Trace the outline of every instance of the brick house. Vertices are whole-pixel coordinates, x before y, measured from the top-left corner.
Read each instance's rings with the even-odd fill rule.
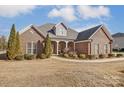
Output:
[[[25,54],[38,54],[42,52],[43,52],[44,40],[47,34],[49,33],[50,38],[51,38],[53,50],[53,54],[57,54],[57,55],[62,52],[65,48],[69,50],[70,51],[74,51],[78,53],[83,53],[88,55],[92,55],[107,54],[111,53],[112,48],[111,47],[112,43],[112,39],[111,35],[107,29],[104,25],[99,25],[85,30],[80,32],[75,31],[75,30],[68,27],[63,23],[54,24],[48,23],[40,26],[30,25],[25,28],[24,29],[20,31],[20,37],[22,52]]]
[[[119,50],[124,49],[124,33],[117,33],[112,35],[113,39],[113,49],[115,49]]]

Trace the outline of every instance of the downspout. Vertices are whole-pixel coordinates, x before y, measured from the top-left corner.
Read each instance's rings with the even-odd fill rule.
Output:
[[[91,44],[93,40],[91,38],[90,40],[92,41],[89,42],[90,46],[90,54],[91,56],[91,51],[92,47],[91,49]]]

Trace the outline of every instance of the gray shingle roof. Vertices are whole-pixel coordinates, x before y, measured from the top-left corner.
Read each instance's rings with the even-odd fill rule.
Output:
[[[103,26],[104,25],[99,25],[85,30],[81,32],[78,32],[72,29],[67,27],[67,36],[57,36],[54,31],[54,26],[55,28],[56,24],[49,23],[39,26],[32,25],[26,28],[33,27],[40,33],[45,37],[46,37],[48,32],[49,32],[49,36],[53,39],[66,39],[70,40],[68,39],[78,41],[84,40],[88,40],[99,28]],[[23,29],[24,31],[27,29]]]
[[[41,34],[43,34],[45,37],[49,31],[49,36],[52,38],[65,39],[70,39],[75,40],[77,38],[78,32],[70,28],[67,29],[67,36],[56,36],[53,30],[51,29],[57,24],[48,23],[40,26],[38,26],[36,27],[40,30]]]
[[[98,25],[98,26],[93,27],[85,30],[81,32],[80,31],[77,37],[76,41],[87,40],[92,36],[92,34],[96,32],[102,25]]]
[[[124,37],[124,33],[119,33],[121,32],[114,34],[113,33],[112,37]]]
[[[38,29],[40,29],[38,30],[42,33],[40,34],[44,34],[42,35],[46,37],[48,32],[55,26],[55,24],[47,23],[49,24],[45,24],[40,26],[34,26]],[[52,34],[53,33],[49,34],[52,35]]]

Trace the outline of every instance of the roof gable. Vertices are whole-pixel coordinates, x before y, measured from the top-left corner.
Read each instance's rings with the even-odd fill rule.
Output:
[[[109,40],[113,40],[113,39],[107,28],[103,25],[99,25],[94,27],[93,27],[89,29],[87,29],[79,33],[77,37],[76,41],[80,41],[87,40],[91,39],[95,34],[95,33],[101,29],[104,30],[104,34],[106,35]]]
[[[19,31],[20,33],[19,34],[21,35],[25,32],[32,28],[35,30],[33,31],[35,31],[41,36],[44,38],[46,37],[42,34],[40,32],[38,28],[32,24],[29,25],[23,29]]]
[[[59,23],[55,25],[55,27],[54,31],[57,36],[67,36],[67,33],[68,29],[63,23]]]
[[[61,22],[55,25],[55,27],[56,27],[60,25],[61,25],[67,30],[68,29],[66,25],[63,23]]]
[[[77,41],[89,40],[98,30],[102,28],[104,30],[106,31],[104,31],[107,37],[111,40],[112,40],[112,39],[111,35],[107,29],[104,25],[100,25],[90,28],[78,33],[78,32],[70,28],[67,28],[62,22],[61,24],[65,27],[66,27],[67,31],[67,36],[58,36],[56,35],[54,29],[55,31],[55,28],[56,24],[48,23],[40,26],[38,26],[30,25],[25,28],[22,30],[21,29],[21,33],[22,33],[27,30],[31,28],[32,27],[40,34],[44,37],[46,37],[47,33],[49,33],[49,35],[51,38],[58,39],[71,39]]]
[[[32,24],[28,25],[28,26],[24,28],[19,31],[20,33],[21,34],[30,29],[33,25],[34,24]]]
[[[113,41],[113,39],[109,31],[106,27],[107,26],[102,25],[101,29],[102,29],[105,34],[110,41]]]
[[[98,26],[93,27],[85,30],[81,32],[80,31],[77,37],[76,41],[87,40],[99,29],[102,25],[98,25]]]
[[[49,23],[39,26],[37,26],[37,27],[40,31],[43,35],[44,33],[44,36],[48,35],[46,34],[49,33],[49,35],[51,38],[58,39],[71,39],[75,40],[77,38],[78,32],[70,28],[67,28],[66,26],[67,32],[67,36],[57,36],[54,31],[55,29],[56,24]],[[63,23],[62,24],[63,26]]]

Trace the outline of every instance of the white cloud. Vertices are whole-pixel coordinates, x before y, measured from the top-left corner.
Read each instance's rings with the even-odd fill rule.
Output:
[[[111,16],[109,8],[106,6],[89,6],[83,5],[81,6],[55,6],[57,7],[53,9],[48,13],[48,17],[50,18],[59,17],[67,21],[71,22],[77,20],[75,19],[79,19],[79,21],[81,17],[83,20],[94,19],[98,19],[103,20],[110,17]]]
[[[21,14],[24,14],[31,13],[31,12],[35,7],[36,9],[36,6],[26,5],[17,5],[19,6],[13,5],[1,5],[0,8],[0,16],[5,17],[13,17],[17,16]]]
[[[108,7],[102,6],[79,6],[78,5],[77,10],[79,13],[81,18],[86,19],[90,19],[93,18],[91,19],[95,18],[108,17],[110,17],[110,11]]]
[[[48,17],[52,18],[55,17],[60,17],[64,19],[65,21],[69,21],[70,22],[76,20],[77,18],[75,15],[75,11],[73,7],[71,6],[64,6],[66,7],[59,8],[55,8],[51,10],[48,14]]]

